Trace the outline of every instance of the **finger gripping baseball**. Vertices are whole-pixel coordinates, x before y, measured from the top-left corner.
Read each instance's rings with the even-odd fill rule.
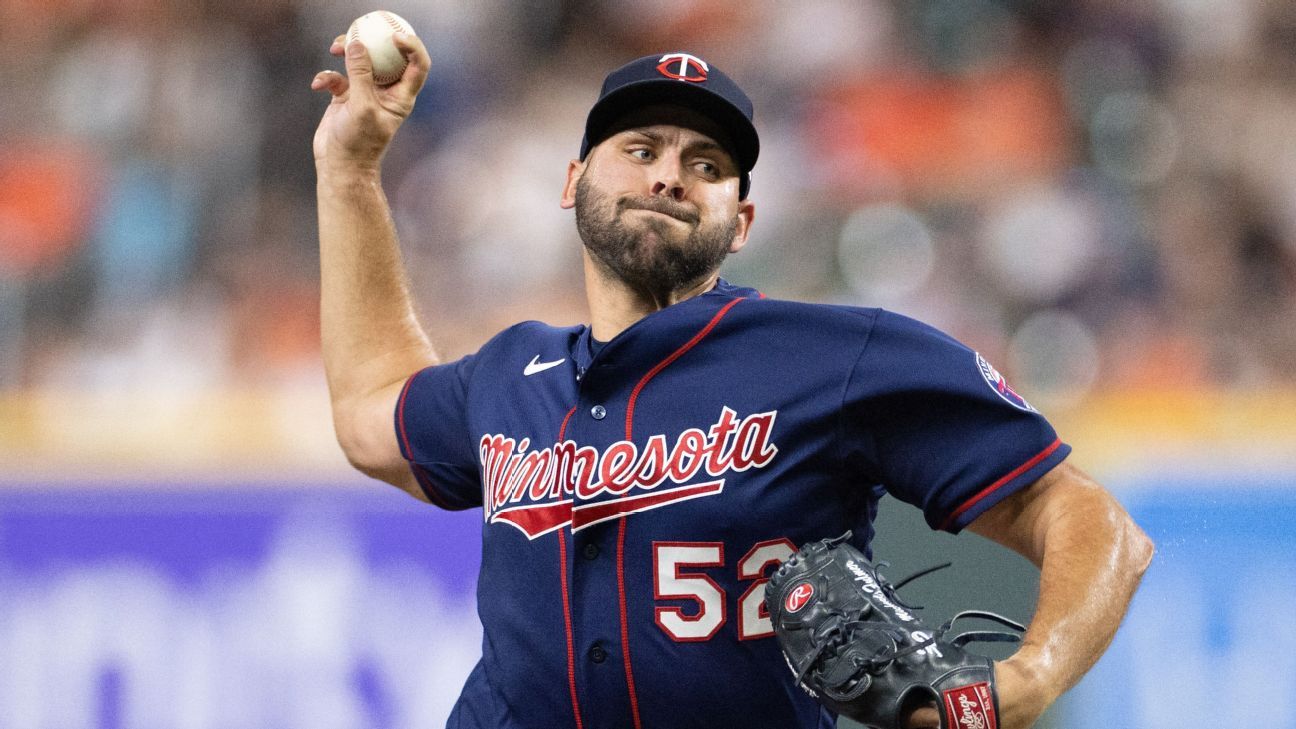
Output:
[[[897,589],[878,571],[886,563],[873,564],[848,542],[849,534],[808,544],[778,567],[767,585],[765,601],[777,638],[798,685],[830,709],[875,729],[900,729],[905,713],[918,704],[936,703],[943,729],[998,729],[998,709],[992,660],[963,650],[963,645],[979,641],[1019,641],[1024,626],[996,614],[980,611],[963,611],[934,630],[927,630],[915,612],[921,608],[908,605],[896,594]],[[947,640],[945,636],[961,618],[992,620],[1019,632],[972,630]]]
[[[362,55],[368,57],[362,67],[364,72],[372,75],[374,83],[379,86],[388,86],[400,80],[408,64],[408,59],[395,38],[396,32],[413,36],[413,30],[403,18],[388,11],[374,11],[357,18],[350,26],[346,35],[349,55],[358,44],[364,48]]]

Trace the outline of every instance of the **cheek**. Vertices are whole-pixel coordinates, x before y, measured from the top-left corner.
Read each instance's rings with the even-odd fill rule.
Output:
[[[741,203],[738,199],[739,184],[737,178],[727,178],[720,183],[702,184],[699,190],[700,195],[699,202],[705,204],[707,208],[728,219],[736,214]]]
[[[705,210],[704,219],[713,224],[727,223],[737,215],[738,209],[735,192],[732,197],[726,194],[710,195],[702,204]]]
[[[614,195],[618,195],[628,192],[639,194],[639,188],[643,186],[646,176],[642,168],[627,164],[615,159],[601,168],[598,180],[603,189]]]

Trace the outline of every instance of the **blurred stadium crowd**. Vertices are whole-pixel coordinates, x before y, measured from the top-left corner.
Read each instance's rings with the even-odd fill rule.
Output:
[[[508,323],[533,317],[564,325],[584,319],[577,240],[569,213],[557,207],[566,162],[577,153],[585,113],[606,70],[645,53],[686,49],[720,66],[753,94],[764,147],[751,192],[758,214],[751,245],[728,262],[725,276],[774,296],[889,307],[941,326],[989,356],[1023,392],[1064,407],[1101,388],[1265,388],[1296,383],[1296,5],[1286,0],[683,0],[392,2],[431,48],[434,69],[414,115],[388,156],[385,176],[421,311],[444,355],[463,355]],[[317,271],[311,134],[326,99],[307,88],[317,69],[340,66],[326,48],[369,5],[353,2],[258,0],[2,0],[0,34],[6,65],[0,85],[0,391],[323,387],[317,335]]]

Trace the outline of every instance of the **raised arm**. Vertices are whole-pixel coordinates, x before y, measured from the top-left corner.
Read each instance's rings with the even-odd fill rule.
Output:
[[[394,42],[410,61],[401,79],[387,88],[374,85],[370,59],[359,41],[344,46],[342,36],[335,40],[329,52],[345,57],[347,75],[328,70],[316,75],[310,88],[328,91],[332,97],[314,136],[321,266],[321,324],[322,350],[337,438],[350,463],[363,472],[424,498],[399,450],[393,426],[394,409],[402,385],[410,375],[438,360],[426,335],[416,318],[395,229],[381,183],[381,161],[392,137],[413,108],[416,95],[426,79],[431,61],[417,36],[398,34]]]
[[[1077,683],[1107,648],[1153,555],[1153,544],[1109,492],[1065,461],[1028,488],[1009,497],[974,521],[969,529],[1027,557],[1041,569],[1038,603],[1019,652],[995,666],[1004,729],[1029,728],[1060,695]]]

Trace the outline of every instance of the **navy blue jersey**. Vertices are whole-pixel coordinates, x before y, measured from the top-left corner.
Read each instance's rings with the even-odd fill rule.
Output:
[[[589,327],[556,328],[533,322],[515,325],[463,360],[426,369],[410,378],[396,408],[396,429],[402,450],[430,501],[447,509],[482,509],[483,551],[477,603],[484,630],[483,652],[449,721],[449,727],[601,727],[832,727],[834,718],[794,685],[762,604],[767,571],[800,544],[854,529],[858,546],[866,550],[878,501],[886,493],[920,508],[933,528],[957,532],[997,502],[1040,477],[1069,453],[1050,426],[979,354],[929,326],[887,311],[771,300],[721,281],[712,291],[646,316],[593,353]]]

